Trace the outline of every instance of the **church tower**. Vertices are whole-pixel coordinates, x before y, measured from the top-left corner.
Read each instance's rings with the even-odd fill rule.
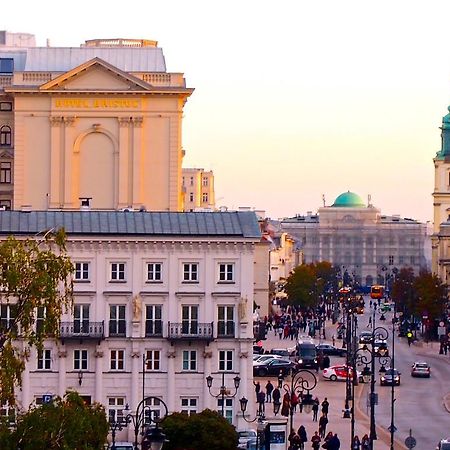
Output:
[[[449,114],[443,117],[441,131],[441,149],[436,155],[434,159],[435,173],[435,179],[433,195],[434,219],[434,225],[432,239],[432,271],[441,277],[442,281],[447,282],[447,272],[450,267],[450,251],[449,247],[450,243],[450,106],[449,109]]]

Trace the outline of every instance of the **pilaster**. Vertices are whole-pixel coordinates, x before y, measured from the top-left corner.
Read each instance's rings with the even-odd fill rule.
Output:
[[[63,201],[63,192],[62,194],[63,187],[64,173],[62,149],[62,133],[63,117],[59,116],[52,116],[49,118],[51,127],[50,131],[51,135],[50,162],[50,200],[49,204],[50,208],[61,208]]]
[[[119,127],[118,172],[118,207],[123,208],[130,205],[130,175],[129,171],[130,159],[130,137],[131,117],[118,117]]]

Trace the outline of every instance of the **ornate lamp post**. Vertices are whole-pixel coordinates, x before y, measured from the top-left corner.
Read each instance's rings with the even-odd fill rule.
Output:
[[[221,399],[221,412],[223,418],[224,416],[225,398],[233,398],[236,396],[240,383],[240,377],[236,375],[233,379],[234,383],[234,387],[235,391],[232,395],[230,391],[225,385],[225,372],[222,372],[222,383],[219,389],[219,393],[215,395],[211,391],[212,386],[213,382],[213,378],[210,374],[207,378],[206,376],[206,381],[209,392],[212,397],[219,399]]]
[[[127,424],[131,423],[133,425],[135,438],[134,443],[134,449],[138,450],[138,436],[140,432],[142,437],[141,448],[143,450],[161,450],[162,446],[165,441],[165,435],[160,428],[160,424],[168,416],[168,410],[167,406],[160,398],[152,396],[147,396],[141,400],[136,409],[136,414],[128,413],[125,418],[125,423]],[[152,409],[151,403],[156,399],[164,408],[164,413],[162,417],[159,417],[159,410]],[[129,406],[126,405],[125,411],[129,410]],[[151,428],[151,424],[155,424],[155,427]]]

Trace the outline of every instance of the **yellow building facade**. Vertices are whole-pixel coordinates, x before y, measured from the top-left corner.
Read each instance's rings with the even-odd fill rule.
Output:
[[[92,209],[144,209],[156,211],[183,211],[183,196],[181,190],[181,170],[183,154],[181,140],[183,106],[193,90],[187,88],[182,73],[166,73],[162,52],[153,41],[133,40],[87,41],[81,48],[22,48],[0,47],[0,67],[4,67],[0,75],[0,101],[11,106],[10,110],[0,112],[0,129],[6,125],[11,131],[10,140],[2,145],[5,160],[13,157],[13,209],[45,210],[50,209],[78,209],[86,198]]]

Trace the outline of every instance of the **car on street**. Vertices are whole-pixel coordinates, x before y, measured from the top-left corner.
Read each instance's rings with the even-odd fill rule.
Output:
[[[417,361],[412,365],[411,372],[411,376],[414,377],[423,377],[430,378],[431,374],[431,370],[430,366],[427,362],[421,361]]]
[[[346,377],[353,378],[353,368],[346,365],[335,365],[328,368],[323,369],[322,375],[324,376],[322,377],[331,381],[344,381],[348,379]],[[363,383],[364,381],[363,377],[361,372],[357,371],[357,377],[358,381]]]
[[[114,449],[117,450],[134,450],[134,444],[129,442],[115,442]],[[111,449],[113,448],[112,445],[108,448]]]
[[[436,450],[450,450],[450,438],[446,439],[441,439],[438,444],[436,448]]]
[[[280,356],[286,359],[294,358],[296,355],[296,351],[295,346],[294,348],[290,348],[284,349],[279,348],[271,349],[268,354]]]
[[[400,373],[397,369],[388,368],[385,372],[380,374],[380,385],[383,386],[400,385],[401,377],[400,379],[401,371]]]
[[[376,356],[387,356],[389,355],[389,351],[387,345],[387,341],[383,339],[376,339],[374,342],[374,351]]]
[[[344,348],[339,348],[330,344],[319,344],[315,346],[318,353],[321,352],[325,357],[325,355],[330,356],[346,356],[347,352],[348,351]]]
[[[253,365],[253,375],[262,377],[265,376],[278,376],[281,372],[283,376],[285,376],[291,373],[296,371],[297,367],[297,363],[289,360],[283,359],[274,358],[274,359],[264,361]]]
[[[237,431],[239,440],[238,447],[238,449],[247,449],[248,447],[248,442],[254,440],[252,439],[256,439],[257,435],[256,431],[251,429],[247,429],[249,430],[239,430]]]
[[[372,342],[372,332],[370,331],[362,331],[359,336],[359,343],[360,347],[363,347],[365,345],[369,346]]]
[[[253,358],[253,364],[257,364],[263,362],[267,360],[276,359],[282,359],[282,357],[278,355],[266,354],[262,354],[264,355],[254,355]]]

